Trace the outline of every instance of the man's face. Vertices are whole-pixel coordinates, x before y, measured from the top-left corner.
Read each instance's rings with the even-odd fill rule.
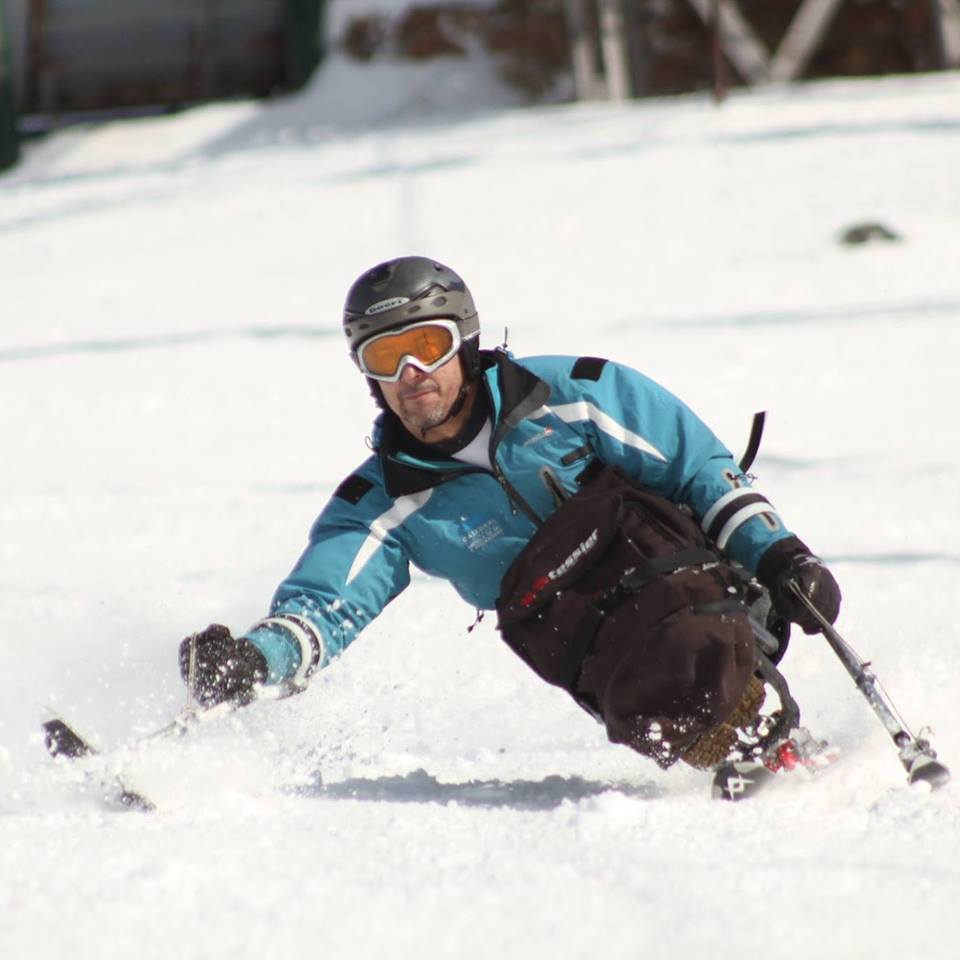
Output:
[[[436,440],[442,437],[429,437],[428,432],[445,421],[464,383],[464,376],[459,355],[455,355],[451,360],[428,375],[411,364],[404,365],[398,382],[380,382],[380,388],[387,406],[396,414],[408,431],[419,439]]]

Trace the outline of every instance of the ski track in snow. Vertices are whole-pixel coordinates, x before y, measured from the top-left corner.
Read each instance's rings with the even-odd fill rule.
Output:
[[[368,80],[334,58],[305,94],[273,105],[215,105],[173,117],[74,129],[29,146],[23,165],[0,180],[0,491],[0,953],[4,958],[223,957],[767,957],[955,957],[957,937],[945,923],[960,893],[960,805],[954,785],[935,795],[907,791],[891,743],[822,640],[796,635],[784,666],[810,727],[844,748],[844,760],[815,786],[787,784],[739,807],[710,802],[708,778],[686,768],[665,773],[605,739],[597,726],[556,691],[541,685],[497,639],[491,615],[469,634],[473,614],[442,584],[415,573],[413,586],[302,696],[237,712],[178,741],[122,746],[175,715],[183,700],[175,663],[178,639],[212,621],[242,629],[261,615],[330,491],[361,459],[373,408],[339,338],[339,306],[352,277],[376,260],[413,251],[441,257],[469,278],[492,346],[507,326],[515,352],[608,355],[637,366],[683,396],[738,454],[756,408],[770,411],[756,474],[792,527],[833,565],[845,593],[840,629],[874,668],[909,723],[933,725],[942,759],[960,764],[955,596],[960,552],[957,362],[960,355],[960,78],[948,75],[823,84],[735,95],[719,110],[701,96],[628,104],[511,109],[487,73],[472,88],[471,108],[455,119],[431,69],[378,68]],[[46,706],[60,712],[114,754],[72,766],[47,760],[38,731]],[[110,811],[83,785],[84,770],[115,770],[159,803],[155,815]],[[888,223],[903,242],[852,249],[836,243],[840,229],[867,218]],[[471,64],[441,67],[466,90]],[[367,113],[342,109],[346,84]],[[375,95],[389,88],[394,118]]]

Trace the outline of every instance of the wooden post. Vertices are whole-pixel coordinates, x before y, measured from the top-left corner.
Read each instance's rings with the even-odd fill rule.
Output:
[[[587,0],[564,0],[568,32],[569,36],[576,94],[579,100],[588,100],[601,98],[606,94],[603,81],[599,74],[593,52],[592,36],[587,22],[586,9]]]
[[[797,79],[802,73],[822,41],[831,22],[844,0],[805,0],[790,22],[788,29],[773,58],[770,70],[770,79],[774,81],[792,81]]]
[[[745,81],[752,84],[766,82],[769,78],[769,55],[763,43],[746,20],[734,0],[689,0],[705,24],[710,24],[714,2],[718,10],[718,27],[720,35],[720,43],[726,55]]]
[[[721,40],[720,21],[721,14],[719,0],[712,0],[709,28],[712,64],[713,82],[713,95],[716,103],[723,103],[729,91],[729,79],[726,60]]]
[[[601,45],[608,98],[617,101],[627,100],[631,95],[629,68],[626,44],[626,38],[621,0],[599,0],[599,19],[601,39]]]
[[[946,69],[953,69],[960,68],[960,2],[956,0],[931,0],[930,5],[936,31],[941,66]]]

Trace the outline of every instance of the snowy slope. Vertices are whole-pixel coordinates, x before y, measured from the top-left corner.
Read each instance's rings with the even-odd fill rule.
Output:
[[[960,807],[955,786],[933,797],[907,792],[889,740],[821,640],[797,636],[785,664],[809,725],[846,749],[845,762],[814,788],[786,788],[738,808],[711,803],[703,776],[685,768],[666,774],[617,746],[560,694],[539,684],[498,641],[490,619],[468,634],[473,615],[443,584],[421,577],[303,697],[248,709],[181,742],[120,751],[116,764],[162,807],[154,816],[108,813],[45,756],[37,731],[45,705],[61,710],[103,745],[116,745],[171,718],[183,702],[174,656],[180,637],[214,620],[242,629],[262,614],[330,490],[361,458],[373,407],[340,342],[339,309],[348,283],[369,264],[402,252],[428,252],[468,277],[491,345],[507,326],[514,351],[610,355],[639,367],[682,395],[738,453],[755,409],[770,410],[768,434],[754,472],[792,526],[831,562],[846,593],[840,628],[872,662],[908,721],[933,725],[942,756],[960,766],[955,581],[960,570],[958,364],[960,356],[960,76],[841,82],[734,96],[721,110],[697,96],[645,103],[510,110],[492,85],[456,120],[432,98],[472,76],[385,65],[362,109],[341,110],[358,74],[334,59],[306,94],[279,104],[215,106],[169,118],[73,130],[36,145],[0,186],[0,946],[2,957],[590,957],[808,956],[952,958],[958,949],[948,920],[960,891]],[[836,232],[861,219],[880,219],[904,235],[900,244],[842,248]]]

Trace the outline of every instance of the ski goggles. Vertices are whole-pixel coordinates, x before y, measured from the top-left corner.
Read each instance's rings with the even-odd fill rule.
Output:
[[[404,366],[411,364],[425,373],[432,373],[455,356],[463,342],[457,325],[453,320],[433,319],[409,325],[399,329],[379,334],[363,342],[356,351],[356,361],[361,371],[368,377],[382,382],[399,382]]]

